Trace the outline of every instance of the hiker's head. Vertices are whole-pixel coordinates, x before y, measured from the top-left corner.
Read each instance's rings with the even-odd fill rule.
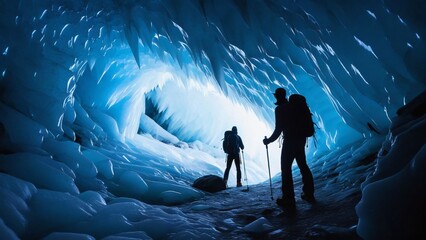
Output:
[[[277,88],[274,93],[273,93],[277,101],[277,103],[276,104],[285,100],[286,98],[286,90],[283,88]]]
[[[273,93],[276,99],[278,99],[285,98],[286,96],[286,90],[283,88],[277,88],[275,91],[275,93]]]
[[[238,127],[234,126],[232,128],[232,132],[236,134],[238,133],[237,128]]]

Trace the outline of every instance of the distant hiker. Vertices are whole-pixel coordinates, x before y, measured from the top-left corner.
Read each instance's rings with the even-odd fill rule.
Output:
[[[277,101],[275,111],[275,130],[269,138],[265,138],[262,142],[266,145],[274,141],[283,133],[284,137],[281,156],[282,186],[282,198],[277,200],[277,204],[278,204],[284,207],[295,208],[294,189],[292,175],[292,163],[295,158],[302,176],[303,186],[303,190],[301,198],[309,202],[315,202],[313,176],[306,162],[305,150],[306,138],[313,135],[313,124],[311,119],[309,124],[309,118],[312,119],[309,112],[309,116],[304,116],[300,111],[298,104],[287,101],[286,96],[286,92],[284,88],[277,88],[274,94]],[[300,129],[302,122],[306,122],[307,127]],[[294,97],[296,103],[300,95],[304,99],[300,94]],[[291,99],[293,95],[289,98]]]
[[[237,172],[237,187],[241,187],[242,186],[241,179],[241,171],[240,167],[241,163],[240,156],[240,149],[243,150],[244,146],[240,136],[238,134],[237,127],[233,126],[231,131],[226,131],[225,134],[223,145],[223,150],[224,148],[225,153],[227,153],[227,164],[223,179],[226,186],[228,178],[230,169],[232,165],[233,159],[235,162],[235,164]]]

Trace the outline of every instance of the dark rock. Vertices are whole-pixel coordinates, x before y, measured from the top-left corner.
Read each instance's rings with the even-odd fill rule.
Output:
[[[222,178],[218,176],[214,175],[206,175],[195,180],[192,186],[192,187],[208,192],[213,193],[227,189],[226,188],[226,186]]]

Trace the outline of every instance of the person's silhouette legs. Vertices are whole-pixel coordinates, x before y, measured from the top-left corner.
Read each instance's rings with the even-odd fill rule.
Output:
[[[307,139],[303,139],[303,142],[301,139],[300,142],[296,144],[298,145],[295,149],[295,157],[302,176],[303,187],[302,198],[303,199],[309,202],[313,202],[315,201],[314,194],[314,187],[313,176],[307,164],[306,159],[305,151],[304,147]]]
[[[228,154],[227,159],[227,165],[225,170],[223,179],[226,185],[228,180],[229,174],[229,172],[232,166],[232,163],[235,162],[236,169],[237,173],[237,187],[241,187],[242,186],[241,181],[241,175],[240,160],[239,155],[236,155]]]
[[[294,153],[293,148],[289,142],[284,142],[282,150],[281,159],[282,182],[282,193],[283,195],[281,200],[277,200],[277,203],[285,207],[294,208],[295,206],[294,193],[294,189],[292,175],[292,163],[294,159]]]
[[[237,187],[242,187],[241,178],[241,167],[240,169],[241,164],[239,163],[241,163],[239,155],[238,155],[236,156],[235,157],[235,162],[237,174]]]
[[[282,187],[283,199],[279,201],[283,204],[292,207],[295,205],[294,192],[294,187],[292,175],[292,163],[295,158],[299,168],[302,176],[303,188],[302,199],[303,199],[309,202],[315,202],[314,193],[314,186],[313,177],[311,172],[306,162],[305,148],[306,138],[302,137],[300,138],[291,138],[291,140],[285,139],[283,144],[282,153],[281,163],[282,179]]]
[[[227,157],[227,163],[226,168],[225,170],[223,179],[226,186],[228,178],[230,169],[232,165],[233,159],[229,154]]]

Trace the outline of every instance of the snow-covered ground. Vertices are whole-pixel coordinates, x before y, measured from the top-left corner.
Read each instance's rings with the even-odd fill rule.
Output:
[[[14,154],[2,156],[1,170],[7,173],[1,173],[2,205],[2,235],[5,239],[32,238],[62,239],[67,237],[80,239],[103,238],[118,236],[142,239],[192,239],[210,239],[249,238],[253,236],[279,237],[292,236],[304,236],[308,228],[315,232],[315,224],[346,228],[356,225],[356,217],[354,207],[360,196],[359,184],[374,167],[373,157],[356,169],[353,165],[363,159],[362,154],[356,155],[357,150],[371,156],[378,147],[369,141],[349,149],[345,149],[332,155],[323,157],[311,166],[316,180],[318,204],[312,206],[297,199],[298,209],[296,216],[288,215],[279,208],[271,198],[268,181],[255,185],[249,185],[249,192],[241,192],[247,185],[242,188],[232,188],[216,194],[205,194],[190,187],[191,180],[205,174],[222,174],[220,168],[200,159],[215,160],[210,156],[190,148],[165,147],[161,152],[163,158],[152,158],[149,164],[138,161],[136,157],[148,158],[148,154],[144,156],[117,146],[113,147],[116,160],[111,161],[107,172],[101,166],[97,175],[89,178],[81,186],[76,180],[77,189],[88,188],[84,191],[69,193],[64,189],[57,187],[70,185],[69,181],[63,181],[65,173],[73,173],[63,165],[55,170],[51,170],[59,163],[48,159],[33,158],[38,154],[28,154],[18,157]],[[169,157],[175,159],[183,150],[188,158],[192,156],[190,171],[184,161],[180,167],[178,161],[168,161]],[[34,165],[34,170],[28,166],[7,164],[8,157],[15,161],[45,163],[44,168]],[[280,177],[273,177],[274,200],[280,196]],[[300,194],[300,176],[295,174],[296,193]],[[91,153],[91,157],[100,155],[99,151],[85,150]],[[164,144],[153,141],[157,149]],[[12,174],[21,178],[16,178],[7,174]],[[172,177],[178,175],[175,171],[182,177]],[[174,205],[169,207],[161,205]]]

